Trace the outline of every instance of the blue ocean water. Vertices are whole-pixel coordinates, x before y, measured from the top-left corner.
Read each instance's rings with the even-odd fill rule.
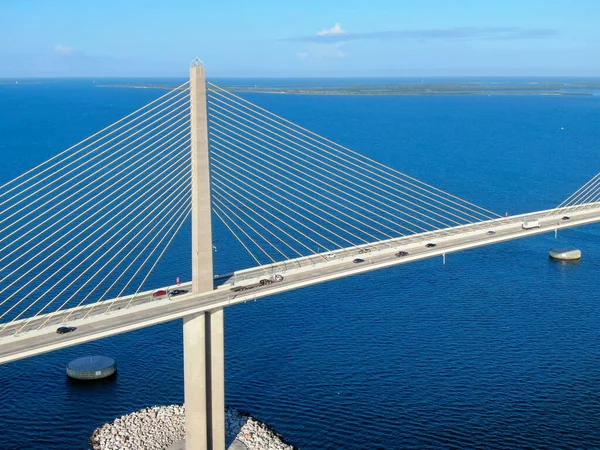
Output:
[[[226,397],[229,405],[238,407],[269,423],[300,449],[505,448],[600,448],[600,306],[598,272],[600,268],[600,225],[561,232],[557,242],[551,234],[450,255],[445,266],[440,260],[425,261],[340,280],[226,309]],[[438,187],[497,212],[515,214],[555,206],[600,170],[600,101],[599,97],[513,96],[309,96],[248,93],[248,99],[329,138]],[[181,321],[174,322],[0,366],[0,449],[84,448],[93,429],[119,416],[147,406],[183,402]],[[157,97],[163,92],[153,89],[97,88],[91,80],[46,80],[36,84],[0,85],[0,179],[9,179]],[[105,354],[119,361],[119,376],[101,383],[79,385],[66,379],[65,368],[70,359],[89,354]],[[184,231],[182,239],[153,276],[156,283],[189,274],[189,258]],[[216,272],[220,273],[251,261],[217,226]],[[548,260],[548,249],[558,245],[580,247],[584,257],[578,264],[560,264]]]

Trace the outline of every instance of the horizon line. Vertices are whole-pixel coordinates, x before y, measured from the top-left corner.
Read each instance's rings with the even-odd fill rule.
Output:
[[[331,79],[428,79],[451,78],[538,78],[542,77],[549,78],[587,78],[600,79],[600,74],[596,75],[518,75],[513,75],[408,75],[392,75],[370,76],[362,76],[358,75],[346,76],[325,75],[319,76],[295,76],[291,75],[281,76],[220,76],[211,76],[206,78],[219,79],[318,79],[322,79],[326,78]],[[185,76],[173,76],[161,75],[157,76],[145,75],[107,75],[95,76],[91,75],[79,76],[74,75],[54,76],[28,76],[0,76],[0,81],[9,80],[17,81],[20,79],[45,80],[68,79],[123,79],[134,78],[139,79],[143,78],[154,79],[185,79],[189,77]]]

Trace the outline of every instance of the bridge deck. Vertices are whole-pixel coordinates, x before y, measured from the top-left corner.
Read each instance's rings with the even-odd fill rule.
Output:
[[[102,302],[89,313],[92,306],[88,305],[38,317],[29,321],[15,337],[14,332],[25,324],[24,320],[7,326],[0,336],[0,364],[74,345],[180,318],[189,314],[238,303],[356,274],[478,247],[600,221],[600,205],[595,203],[575,209],[543,211],[500,219],[375,243],[369,246],[371,252],[358,254],[360,248],[354,247],[334,252],[337,256],[330,260],[313,256],[270,266],[258,267],[237,272],[219,281],[219,286],[213,291],[198,295],[189,294],[167,299],[155,299],[150,292],[139,294],[134,298],[128,297]],[[232,287],[255,284],[268,273],[279,273],[284,276],[284,280],[267,286],[257,286],[242,292],[233,292]],[[63,335],[55,333],[56,326],[63,323],[66,317],[70,317],[68,324],[78,328],[75,332]],[[542,227],[531,229],[522,229],[522,221],[537,218]],[[400,250],[408,251],[409,255],[402,257],[394,256]],[[365,259],[364,263],[352,263],[355,258]],[[429,241],[437,244],[431,248],[424,247]],[[570,220],[561,220],[566,213]],[[491,229],[496,234],[486,234]],[[131,301],[130,308],[125,307]]]

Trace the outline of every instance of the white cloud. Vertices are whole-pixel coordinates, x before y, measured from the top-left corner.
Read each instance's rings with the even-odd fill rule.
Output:
[[[297,54],[298,60],[309,62],[323,62],[329,60],[337,60],[345,58],[349,55],[345,50],[345,42],[319,42],[320,38],[319,41],[310,43]],[[347,35],[347,34],[342,28],[340,23],[335,23],[332,28],[323,30],[316,33],[317,34],[312,36],[316,39],[318,37],[331,38]]]
[[[54,47],[54,51],[57,53],[65,55],[69,54],[73,52],[73,48],[65,45],[59,44],[58,44]]]
[[[341,27],[340,23],[335,23],[335,24],[332,28],[323,30],[318,32],[317,33],[318,36],[333,35],[346,34],[346,33]]]

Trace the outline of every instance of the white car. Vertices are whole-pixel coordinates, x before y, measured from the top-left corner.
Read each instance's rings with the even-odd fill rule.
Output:
[[[332,253],[327,253],[329,254],[325,254],[324,257],[329,260],[334,259],[336,258],[336,254]]]

